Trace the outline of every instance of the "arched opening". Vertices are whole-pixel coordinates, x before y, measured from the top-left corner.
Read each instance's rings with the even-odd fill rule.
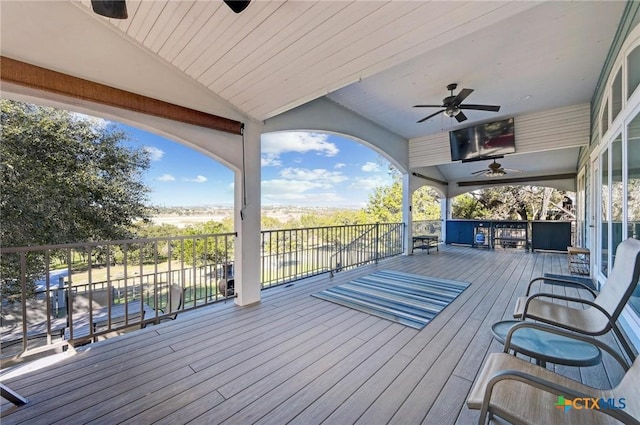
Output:
[[[404,227],[403,223],[403,184],[401,176],[392,163],[383,157],[380,151],[356,138],[330,132],[306,131],[280,131],[262,134],[262,220],[261,265],[263,286],[276,285],[297,278],[329,271],[333,273],[403,252]]]
[[[234,262],[233,182],[234,174],[227,166],[214,162],[212,156],[139,129],[68,111],[3,99],[2,191],[4,251],[2,261],[2,327],[13,327],[15,317],[21,323],[26,314],[27,323],[44,323],[55,332],[45,343],[58,339],[83,343],[100,338],[111,332],[160,320],[170,313],[175,317],[175,305],[181,309],[197,307],[233,295],[217,290],[216,282],[225,277],[226,266]],[[226,222],[156,224],[154,220],[158,208],[175,208],[184,216],[198,206],[206,208],[216,203],[212,195],[218,189],[227,210]],[[29,300],[23,303],[12,302],[16,297]],[[17,350],[26,348],[16,343]]]

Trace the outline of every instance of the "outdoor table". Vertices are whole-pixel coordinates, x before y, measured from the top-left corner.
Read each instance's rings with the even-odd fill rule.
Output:
[[[435,246],[438,252],[438,235],[417,235],[413,237],[413,249],[427,249],[428,254],[431,247]],[[418,243],[418,245],[415,244]]]
[[[523,327],[513,332],[509,345],[505,350],[511,349],[516,353],[520,353],[536,359],[536,364],[546,368],[546,362],[570,366],[592,366],[601,362],[601,351],[597,346],[588,342],[557,334],[550,331],[528,327]],[[497,322],[490,328],[495,338],[502,343],[505,343],[510,329],[515,325],[529,322],[508,320]]]

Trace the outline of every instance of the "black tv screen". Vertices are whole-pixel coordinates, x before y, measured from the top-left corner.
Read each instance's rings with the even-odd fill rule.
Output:
[[[451,160],[456,161],[460,160],[465,161],[476,160],[500,156],[506,154],[515,153],[514,118],[483,124],[449,132],[450,138]]]

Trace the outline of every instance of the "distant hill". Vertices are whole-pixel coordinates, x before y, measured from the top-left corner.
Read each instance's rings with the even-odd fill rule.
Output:
[[[157,207],[158,212],[151,217],[152,221],[156,224],[169,224],[181,227],[213,220],[218,221],[233,217],[233,206],[227,205],[218,205],[214,206],[199,206]],[[349,208],[345,207],[338,208],[324,207],[275,206],[264,206],[262,209],[262,215],[268,217],[274,218],[280,221],[285,222],[293,219],[296,220],[302,216],[311,214],[318,215],[330,215],[340,211],[359,209],[358,207]]]

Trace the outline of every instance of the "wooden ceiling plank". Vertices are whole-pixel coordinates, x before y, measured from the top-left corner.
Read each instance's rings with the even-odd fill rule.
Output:
[[[220,6],[220,3],[212,2],[196,1],[183,20],[175,28],[171,36],[158,52],[158,55],[171,64],[177,55],[189,44],[191,40],[203,27],[210,18]]]
[[[245,72],[247,62],[261,63],[272,54],[283,49],[285,44],[294,31],[304,25],[305,17],[316,3],[309,1],[303,2],[286,2],[282,13],[274,14],[261,25],[269,30],[258,33],[253,32],[242,40],[232,49],[219,59],[215,66],[215,70],[209,67],[199,78],[200,82],[214,91],[214,83],[222,78],[237,78],[238,73]],[[257,56],[262,56],[262,60],[256,60]]]
[[[162,48],[169,38],[173,36],[175,29],[195,4],[191,2],[181,1],[170,1],[167,5],[150,31],[144,41],[144,45],[156,54]]]
[[[198,33],[192,38],[187,46],[175,58],[172,62],[173,65],[184,71],[202,56],[207,48],[212,45],[220,46],[218,43],[218,38],[227,31],[233,31],[233,25],[237,20],[239,15],[235,14],[226,6],[223,8],[219,8],[210,16],[208,21]],[[256,10],[264,7],[266,2],[258,2],[251,6],[256,6]]]
[[[2,81],[52,93],[63,96],[159,117],[234,134],[241,134],[242,123],[237,121],[184,107],[76,77],[5,57],[0,57],[0,77]]]
[[[280,3],[280,7],[276,10],[271,9],[269,14],[264,17],[254,30],[242,35],[238,34],[233,35],[233,39],[228,41],[226,52],[206,60],[201,61],[201,72],[196,77],[201,84],[207,86],[227,72],[230,68],[256,53],[261,49],[265,49],[266,44],[293,23],[300,14],[312,5],[308,2],[289,2]]]
[[[351,3],[351,4],[307,33],[288,49],[274,56],[264,64],[260,73],[242,79],[243,89],[240,96],[229,97],[229,101],[234,104],[242,104],[246,101],[263,101],[259,99],[254,99],[247,93],[247,89],[264,83],[269,80],[277,85],[279,90],[288,90],[288,79],[291,75],[292,69],[300,67],[303,60],[310,60],[314,51],[327,40],[339,33],[345,28],[350,26],[381,7],[384,3],[376,2]],[[282,87],[282,82],[287,83],[287,88]]]
[[[145,19],[153,5],[153,2],[142,0],[140,4],[136,11],[135,15],[133,17],[129,16],[128,20],[132,21],[131,22],[126,32],[129,36],[135,39],[135,35],[136,35],[143,24]]]
[[[137,41],[144,45],[144,41],[147,37],[150,31],[157,21],[159,17],[167,5],[174,2],[164,1],[156,1],[151,2],[152,5],[148,12],[146,16],[134,37]]]
[[[242,62],[234,64],[224,75],[207,85],[212,90],[224,96],[231,96],[242,89],[238,81],[242,81],[256,69],[262,66],[274,56],[288,49],[309,31],[313,22],[326,20],[345,7],[347,3],[343,2],[299,2],[302,3],[310,3],[312,7],[303,12],[297,19],[281,31],[272,39],[265,43],[264,47],[256,51],[256,53],[245,59]],[[203,76],[203,82],[208,80]]]
[[[240,30],[224,31],[217,35],[215,43],[211,43],[197,59],[185,71],[199,81],[202,74],[208,69],[212,68],[217,69],[216,65],[220,59],[231,51],[236,51],[242,49],[240,42],[254,35],[259,37],[256,47],[260,45],[260,40],[264,40],[273,29],[264,24],[269,21],[269,17],[274,15],[285,3],[283,2],[270,1],[260,3],[265,6],[250,14],[240,14],[232,25],[234,30],[239,26]]]
[[[343,2],[324,2],[320,1],[321,12],[312,18],[306,27],[302,28],[297,38],[290,43],[283,49],[268,56],[264,62],[253,64],[247,63],[246,65],[249,72],[229,83],[225,89],[220,92],[221,96],[226,99],[231,99],[239,92],[243,91],[245,85],[253,85],[265,79],[265,73],[276,72],[284,65],[290,64],[295,62],[297,56],[305,53],[309,47],[307,44],[308,39],[321,38],[323,29],[328,22],[337,15],[342,14],[343,10],[351,3]]]

